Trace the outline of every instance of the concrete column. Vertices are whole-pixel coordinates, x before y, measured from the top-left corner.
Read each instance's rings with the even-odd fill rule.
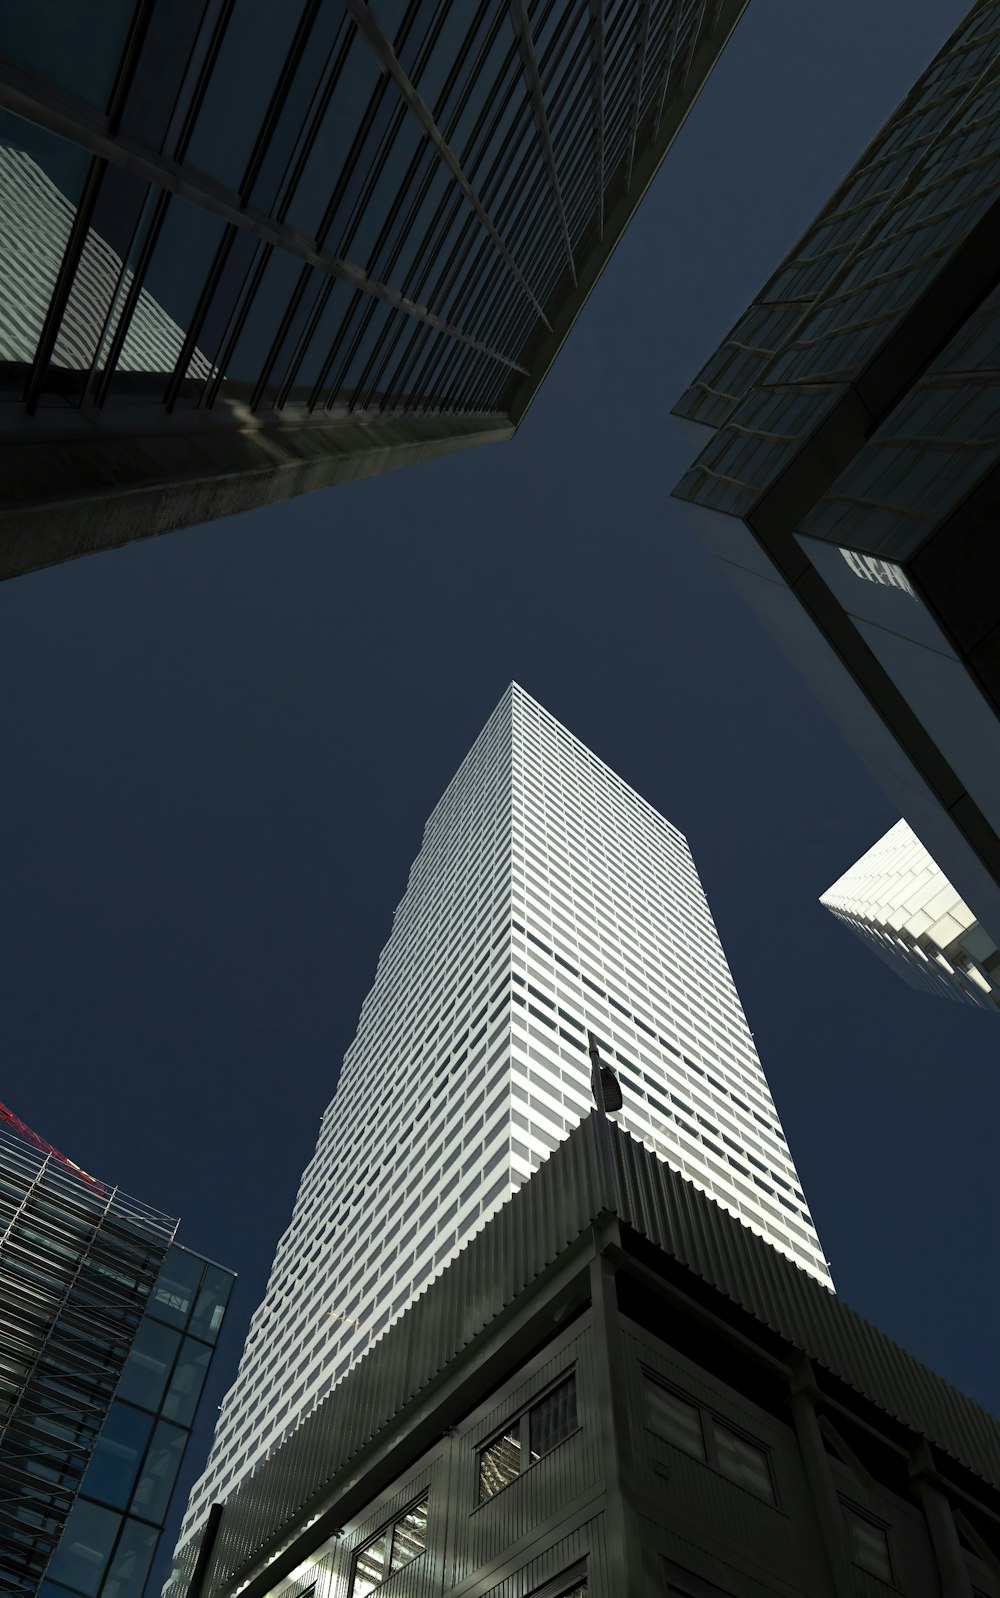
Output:
[[[591,1263],[594,1368],[600,1407],[606,1499],[606,1539],[612,1598],[660,1598],[665,1586],[663,1572],[648,1539],[642,1536],[640,1518],[635,1508],[631,1481],[635,1451],[631,1444],[631,1428],[614,1269],[600,1254]]]
[[[971,1579],[962,1551],[949,1500],[940,1485],[928,1444],[924,1438],[912,1453],[909,1466],[912,1488],[925,1517],[940,1578],[942,1598],[973,1598]]]
[[[819,1528],[834,1598],[855,1598],[855,1586],[847,1553],[843,1515],[829,1467],[828,1458],[817,1419],[815,1401],[818,1396],[809,1362],[804,1353],[790,1363],[790,1384],[789,1403],[806,1479]]]

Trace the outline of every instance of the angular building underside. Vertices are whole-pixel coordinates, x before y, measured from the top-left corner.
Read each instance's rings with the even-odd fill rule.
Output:
[[[292,0],[273,8],[223,0],[139,0],[96,8],[39,5],[0,16],[0,205],[9,224],[0,248],[4,309],[0,316],[0,574],[5,576],[512,434],[743,10],[746,0]]]
[[[702,539],[816,691],[994,943],[1000,939],[1000,574],[996,533],[1000,494],[1000,3],[979,0],[683,397],[675,412],[702,450],[675,492]]]

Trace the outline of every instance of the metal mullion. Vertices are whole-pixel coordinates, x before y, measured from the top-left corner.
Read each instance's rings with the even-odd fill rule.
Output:
[[[389,388],[383,380],[386,369],[393,358],[406,329],[405,320],[397,319],[387,348],[378,369],[373,376],[371,388],[366,398],[366,408],[370,399],[379,393],[380,383],[382,396],[379,402],[379,410],[384,412],[387,408]]]
[[[425,396],[425,374],[432,371],[441,354],[441,350],[435,340],[425,353],[422,365],[418,368],[414,381],[414,398],[418,401]]]
[[[410,337],[387,384],[383,409],[395,408],[405,400],[406,395],[405,378],[412,369],[418,354],[417,346],[421,335],[419,328],[411,331]]]
[[[96,378],[93,391],[93,402],[96,408],[103,407],[130,327],[135,308],[143,290],[146,273],[155,248],[170,199],[169,192],[161,189],[154,203],[154,209],[146,238],[138,254],[133,271],[133,278],[125,297],[116,329],[106,353],[103,371]]]
[[[241,195],[247,197],[251,192],[272,139],[322,4],[322,0],[307,0],[305,4],[259,131],[239,189]]]
[[[367,410],[369,400],[375,388],[379,376],[391,354],[392,342],[388,351],[382,356],[383,346],[393,327],[396,317],[396,312],[390,312],[356,384],[356,391],[361,397],[359,402],[352,404],[351,408]],[[374,363],[381,359],[381,363],[376,373],[369,378]]]
[[[32,368],[25,391],[25,412],[30,415],[36,410],[48,371],[58,334],[86,241],[107,163],[96,157],[91,162],[40,332]]]
[[[357,308],[362,302],[362,291],[356,288],[355,297],[342,320],[334,336],[329,353],[321,368],[307,401],[307,408],[313,410],[319,402],[319,398],[329,379],[329,375],[334,363],[338,358],[340,347]],[[324,408],[329,408],[332,400],[326,403]]]
[[[132,15],[126,40],[120,55],[115,77],[107,105],[108,126],[112,133],[117,133],[131,87],[156,0],[138,0]]]
[[[236,0],[221,0],[220,11],[213,28],[212,36],[199,69],[189,104],[175,142],[175,159],[182,161],[202,108],[206,91],[215,69],[223,41],[236,4]],[[203,11],[199,32],[204,25],[205,15]],[[171,120],[176,112],[176,101]]]
[[[311,276],[316,269],[308,265],[303,265],[296,284],[267,355],[259,377],[250,397],[250,409],[255,411],[269,382],[273,367],[285,338],[289,331]]]
[[[202,402],[210,409],[224,379],[226,367],[231,359],[250,310],[255,300],[265,272],[274,252],[274,246],[265,244],[262,251],[255,251],[248,265],[248,270],[231,313],[227,320],[224,335],[213,363],[216,372],[207,379],[202,395]]]
[[[537,131],[541,143],[544,162],[548,175],[573,284],[577,283],[576,270],[551,139],[545,104],[528,16],[523,0],[509,0],[511,20],[520,46],[522,60]]]
[[[164,397],[164,405],[167,412],[173,411],[183,381],[212,298],[223,272],[239,230],[235,223],[231,223],[223,234],[191,319],[173,372],[168,381]]]
[[[432,329],[424,327],[415,329],[409,350],[403,355],[398,369],[392,381],[393,392],[400,391],[402,400],[417,393],[415,373],[420,373],[424,369],[420,363],[426,361],[429,345],[435,335]]]
[[[604,0],[590,0],[591,17],[593,32],[593,106],[595,137],[595,166],[597,193],[598,238],[604,240],[604,199],[605,183],[604,158],[605,82],[605,44],[604,31],[605,27]]]
[[[329,408],[335,403],[348,369],[377,311],[378,302],[373,300],[365,304],[356,327],[351,335],[346,352],[342,351],[339,358],[339,363],[334,369],[334,374],[331,380],[331,391],[325,408]]]
[[[466,31],[461,50],[455,58],[446,76],[433,111],[436,121],[439,115],[439,107],[443,107],[454,90],[468,56],[472,42],[481,27],[483,20],[489,13],[493,0],[480,0],[479,9],[474,19]],[[444,133],[445,140],[450,143],[450,132],[458,119],[460,109],[456,108]],[[450,12],[450,6],[442,20],[442,27]],[[451,0],[453,6],[457,0]]]
[[[428,108],[401,67],[389,42],[365,0],[342,0],[367,40],[381,66],[389,74],[402,98],[429,137],[494,243],[549,330],[551,326],[534,294],[457,159],[440,132]]]
[[[652,0],[643,0],[643,4],[635,55],[634,76],[629,134],[626,182],[626,194],[631,188],[637,135],[638,131],[642,84],[646,66],[649,36]]]
[[[686,83],[700,34],[704,24],[708,6],[708,0],[700,0],[700,11],[690,30],[681,84],[682,90]]]
[[[558,119],[562,118],[562,128],[554,137],[554,146],[558,167],[562,170],[571,147],[574,151],[587,121],[580,111],[593,98],[586,82],[581,82],[579,68],[583,66],[583,60],[590,52],[585,39],[578,48],[568,73],[561,82],[557,99],[553,106],[552,123],[554,128]],[[579,130],[572,137],[569,129]],[[563,177],[563,190],[565,193],[565,178]]]
[[[417,146],[394,198],[387,207],[385,219],[370,253],[370,261],[375,264],[399,219],[399,212],[406,204],[406,196],[430,143],[425,137]],[[387,276],[406,236],[406,227],[404,221],[395,251],[380,269],[380,274]],[[386,152],[386,158],[405,124],[405,120],[400,123]],[[433,177],[435,169],[432,165],[428,172],[428,183]],[[410,215],[413,211],[414,202],[410,202]]]
[[[679,5],[675,4],[664,46],[664,53],[662,77],[654,126],[654,137],[659,128],[665,107],[667,93],[670,84],[679,25]]]
[[[478,141],[483,147],[470,165],[470,171],[475,174],[486,150],[492,140],[494,130],[501,119],[511,96],[519,83],[519,75],[516,70],[517,49],[516,42],[511,45],[489,94],[484,97],[483,107],[476,119],[467,139],[466,149],[471,150]],[[496,86],[501,83],[510,75],[510,82],[500,104],[496,104]],[[506,12],[499,12],[497,24],[490,36],[488,48],[492,47],[495,36]],[[492,111],[492,119],[484,140],[482,136]],[[510,69],[513,64],[515,71],[511,74]],[[457,113],[454,120],[457,124],[458,117]]]
[[[330,297],[339,279],[327,273],[325,281],[318,294],[316,303],[307,319],[300,338],[297,350],[293,355],[287,371],[280,383],[275,398],[275,408],[280,410],[284,406],[296,378],[302,360],[311,343]]]

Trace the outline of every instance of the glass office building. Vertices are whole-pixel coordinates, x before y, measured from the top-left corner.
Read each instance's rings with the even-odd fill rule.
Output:
[[[87,1175],[0,1105],[0,1591],[15,1598],[39,1593],[87,1598],[140,1598],[232,1286],[233,1275],[175,1243],[176,1220]]]
[[[192,1493],[180,1540],[189,1546],[214,1504],[226,1502],[300,1425],[592,1108],[588,1030],[620,1077],[624,1101],[619,1124],[827,1289],[829,1272],[686,840],[651,806],[516,684],[508,688],[431,815],[329,1106],[288,1227],[279,1242],[264,1300],[254,1315],[234,1386],[225,1397],[207,1468]]]
[[[1000,950],[904,820],[899,821],[822,895],[820,902],[867,945],[911,987],[994,1011],[1000,1007]]]
[[[169,1249],[150,1297],[69,1519],[39,1591],[40,1598],[141,1598],[215,1349],[235,1275],[174,1243]]]
[[[703,540],[819,694],[961,897],[995,942],[1000,938],[1000,578],[995,531],[1000,499],[1000,362],[1000,2],[979,0],[675,407],[701,451],[675,492]]]
[[[0,9],[0,201],[4,218],[0,323],[0,574],[6,575],[512,434],[743,10],[746,0],[292,0],[111,0],[97,8],[15,0]]]

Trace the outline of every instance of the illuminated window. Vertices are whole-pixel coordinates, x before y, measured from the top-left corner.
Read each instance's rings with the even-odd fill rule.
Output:
[[[365,1598],[390,1576],[417,1557],[425,1549],[429,1500],[425,1497],[396,1520],[383,1527],[355,1556],[350,1598]]]
[[[505,1488],[524,1470],[548,1453],[578,1428],[575,1376],[571,1376],[547,1393],[537,1402],[508,1424],[504,1431],[479,1452],[479,1503],[484,1503]]]

